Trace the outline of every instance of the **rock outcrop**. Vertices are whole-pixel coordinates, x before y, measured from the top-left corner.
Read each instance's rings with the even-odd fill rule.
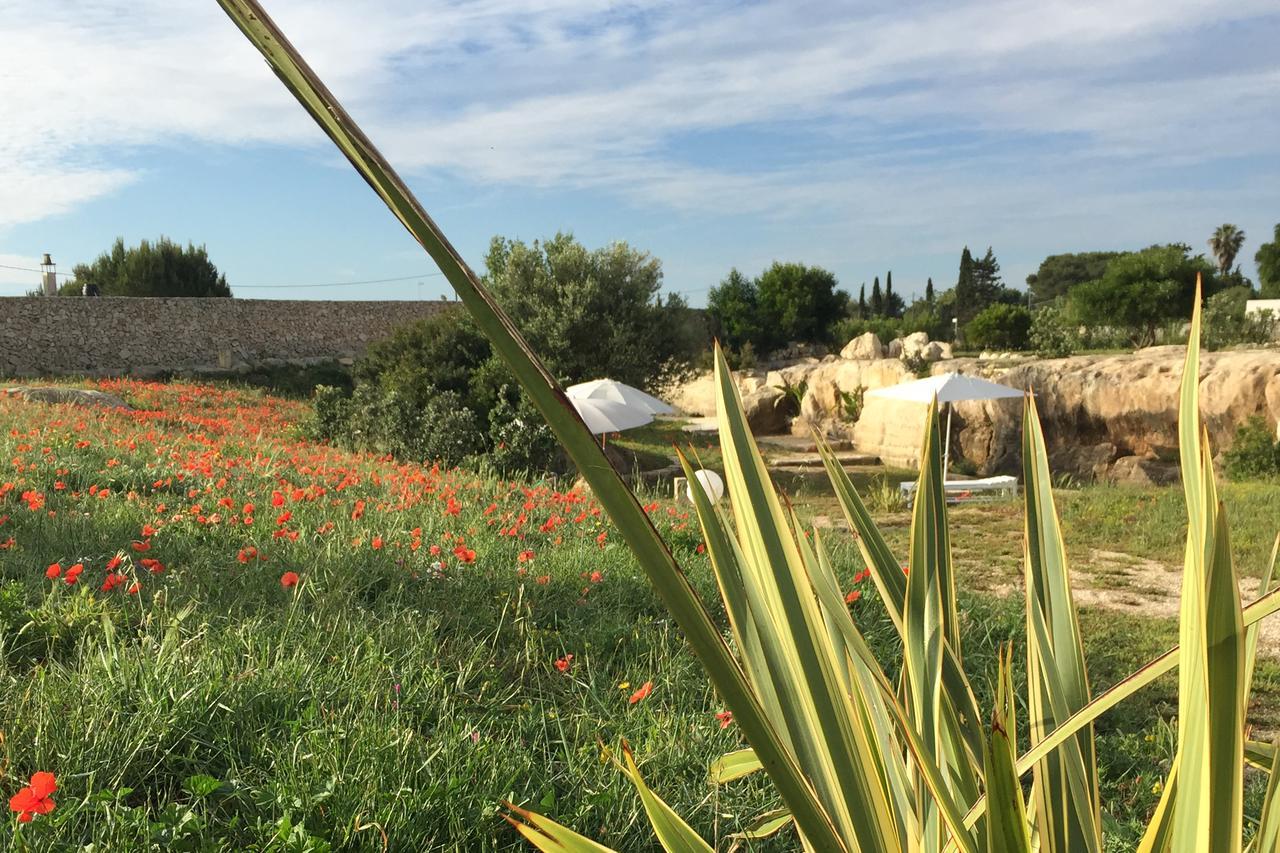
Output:
[[[879,338],[874,332],[869,331],[851,340],[841,351],[839,356],[843,359],[872,360],[883,358],[885,353],[884,347]]]
[[[954,371],[1034,391],[1054,472],[1082,479],[1134,483],[1161,483],[1177,477],[1177,399],[1185,349],[1181,347],[1155,347],[1133,354],[1035,360],[950,359],[931,365],[934,373]],[[888,465],[916,467],[926,406],[866,396],[856,426],[846,418],[846,395],[908,381],[915,378],[899,358],[851,359],[829,357],[738,377],[754,428],[769,433],[789,430],[806,436],[815,428],[831,437],[851,437],[856,451],[879,457]],[[1229,448],[1237,428],[1251,416],[1262,415],[1274,430],[1280,422],[1280,349],[1270,348],[1202,354],[1200,386],[1202,411],[1215,453]],[[967,460],[980,474],[1019,473],[1023,404],[1010,400],[959,402],[952,407],[951,458]],[[679,387],[668,400],[689,414],[714,415],[715,403],[710,373]],[[911,336],[892,342],[922,356],[938,343]],[[797,417],[781,386],[806,386]]]
[[[1125,482],[1162,482],[1176,476],[1178,387],[1185,353],[1181,346],[1129,355],[1093,356],[1033,361],[1010,367],[995,367],[971,358],[949,361],[944,369],[983,377],[1015,387],[1033,389],[1055,473]],[[1200,385],[1202,411],[1214,452],[1229,448],[1237,427],[1254,414],[1264,416],[1273,429],[1280,420],[1280,351],[1272,349],[1203,354]],[[953,456],[970,461],[982,474],[1019,472],[1022,405],[1014,401],[967,401],[954,405],[952,441]],[[921,405],[868,398],[853,434],[856,448],[880,456],[887,464],[916,466],[925,408]]]

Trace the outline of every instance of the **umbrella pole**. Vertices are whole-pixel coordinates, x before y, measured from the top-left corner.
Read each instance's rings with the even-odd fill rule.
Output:
[[[945,484],[949,467],[949,448],[951,433],[951,427],[952,405],[948,402],[947,407],[946,431],[944,443],[944,461],[943,482]]]

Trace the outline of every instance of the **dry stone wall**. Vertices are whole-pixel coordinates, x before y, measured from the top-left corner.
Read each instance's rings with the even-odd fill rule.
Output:
[[[387,336],[395,326],[447,310],[457,304],[443,301],[317,301],[222,298],[140,298],[0,297],[0,377],[23,377],[72,374],[94,376],[127,375],[150,377],[176,373],[229,373],[250,368],[287,364],[309,364],[357,357],[374,341]]]

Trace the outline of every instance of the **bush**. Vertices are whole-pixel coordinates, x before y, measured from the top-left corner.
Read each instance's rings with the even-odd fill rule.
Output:
[[[505,477],[520,474],[559,473],[567,469],[567,462],[553,433],[540,414],[524,397],[517,387],[504,386],[498,402],[489,413],[489,445],[488,462]]]
[[[1030,311],[1021,305],[1011,305],[1003,303],[994,303],[981,311],[965,328],[965,342],[968,348],[981,349],[1024,350],[1029,348],[1032,319]]]
[[[1262,417],[1255,415],[1239,427],[1234,437],[1231,449],[1224,452],[1224,471],[1231,480],[1259,479],[1280,475],[1280,442]]]
[[[868,332],[872,332],[885,344],[904,335],[902,320],[883,317],[872,318],[846,318],[837,323],[834,329],[834,333],[838,346],[842,347],[852,340]]]
[[[1217,350],[1236,344],[1263,344],[1272,341],[1276,328],[1276,320],[1270,311],[1252,315],[1246,314],[1247,302],[1251,297],[1251,290],[1246,287],[1233,287],[1209,298],[1205,303],[1203,335],[1203,342],[1206,348]]]
[[[1047,358],[1060,358],[1070,356],[1075,349],[1079,347],[1080,341],[1077,330],[1060,308],[1054,305],[1050,305],[1035,310],[1032,314],[1029,341],[1031,347],[1039,356]]]

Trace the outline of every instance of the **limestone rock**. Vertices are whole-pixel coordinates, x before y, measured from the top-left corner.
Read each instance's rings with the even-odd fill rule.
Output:
[[[879,338],[874,332],[869,331],[849,341],[850,342],[840,351],[840,357],[844,359],[872,360],[884,358],[884,348]]]
[[[903,339],[900,337],[889,342],[886,348],[886,356],[889,358],[901,358],[903,350]]]
[[[923,351],[928,347],[930,342],[927,333],[921,331],[910,333],[902,339],[902,349],[900,357],[906,359],[923,357]]]
[[[82,406],[95,406],[132,411],[131,407],[116,395],[96,390],[48,386],[40,387],[31,387],[19,386],[6,389],[4,394],[30,402],[38,402],[54,404],[68,404]]]
[[[1125,456],[1115,461],[1105,472],[1104,479],[1113,483],[1145,486],[1154,485],[1165,485],[1177,482],[1179,478],[1179,470],[1177,464],[1138,456]]]
[[[772,386],[763,385],[743,395],[743,408],[749,425],[753,433],[759,435],[768,435],[781,433],[787,431],[793,405],[789,396],[781,390]]]

